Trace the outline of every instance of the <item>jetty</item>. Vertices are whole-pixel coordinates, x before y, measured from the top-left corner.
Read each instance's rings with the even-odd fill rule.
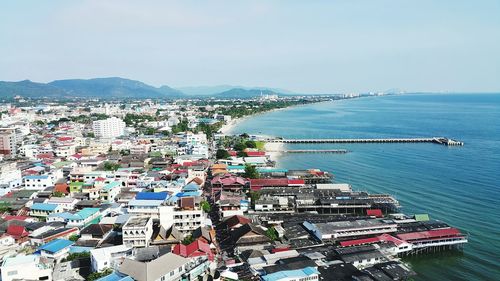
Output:
[[[345,149],[303,149],[299,150],[271,150],[267,152],[269,152],[291,153],[334,153],[341,154],[348,153],[349,151]]]
[[[299,144],[300,143],[432,143],[444,145],[449,146],[462,146],[465,144],[463,142],[444,137],[431,137],[427,138],[374,138],[366,139],[360,138],[338,139],[286,139],[282,138],[268,139],[267,142],[282,143],[287,143],[291,144],[295,143]]]

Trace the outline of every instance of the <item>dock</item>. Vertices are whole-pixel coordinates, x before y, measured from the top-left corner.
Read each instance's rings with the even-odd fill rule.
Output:
[[[465,144],[463,142],[443,137],[431,137],[427,138],[382,138],[360,139],[287,139],[279,138],[267,140],[268,142],[281,143],[287,143],[291,144],[295,143],[299,144],[300,143],[432,143],[444,145],[449,146],[462,146]]]
[[[315,149],[311,149],[307,150],[281,150],[283,151],[272,150],[267,152],[272,152],[291,153],[332,153],[341,154],[348,153],[349,151],[345,149],[325,149],[321,150]]]

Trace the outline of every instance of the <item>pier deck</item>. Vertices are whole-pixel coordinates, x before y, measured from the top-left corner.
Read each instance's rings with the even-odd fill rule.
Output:
[[[360,139],[284,139],[280,138],[267,140],[268,142],[281,143],[345,143],[433,143],[450,146],[464,146],[463,142],[443,137],[431,137],[427,138],[382,138]]]

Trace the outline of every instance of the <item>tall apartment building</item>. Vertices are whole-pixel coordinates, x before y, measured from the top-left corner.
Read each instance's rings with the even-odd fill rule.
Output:
[[[98,120],[93,122],[93,130],[95,137],[100,138],[113,138],[121,136],[124,134],[125,124],[121,119],[114,117],[113,117],[103,120]]]
[[[15,156],[17,153],[18,136],[16,132],[15,128],[0,128],[0,154],[7,155],[11,155]]]

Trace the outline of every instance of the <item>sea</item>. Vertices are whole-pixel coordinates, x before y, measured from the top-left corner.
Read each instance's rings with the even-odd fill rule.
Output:
[[[346,149],[351,152],[344,154],[282,154],[277,161],[277,166],[289,169],[302,169],[317,168],[333,173],[336,183],[350,183],[354,189],[377,193],[393,194],[402,204],[401,212],[408,214],[418,214],[427,213],[433,219],[440,220],[458,228],[468,235],[469,242],[462,251],[443,252],[404,259],[418,275],[414,280],[500,280],[500,94],[407,94],[401,95],[366,97],[305,105],[271,112],[245,119],[232,129],[231,133],[248,133],[252,135],[267,135],[288,138],[399,138],[443,136],[464,142],[464,146],[450,147],[429,143],[343,144],[288,144],[287,149]]]

